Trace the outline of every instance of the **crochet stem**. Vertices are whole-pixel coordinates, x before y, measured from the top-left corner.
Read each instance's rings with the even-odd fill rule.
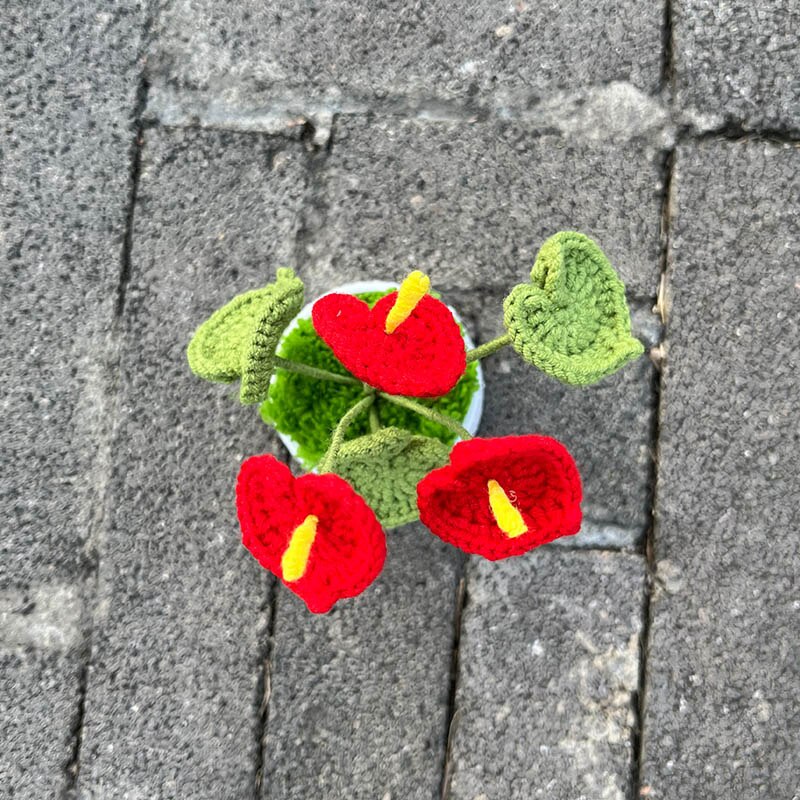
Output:
[[[472,435],[466,429],[453,419],[442,414],[429,407],[410,399],[410,398],[388,394],[383,392],[379,392],[379,396],[384,399],[399,406],[404,407],[446,428],[464,440],[473,439]]]
[[[372,405],[375,399],[375,392],[370,392],[346,412],[339,422],[334,430],[329,447],[322,459],[317,466],[317,471],[319,475],[330,471],[329,466],[337,454],[344,440],[347,430],[354,420],[364,411]]]
[[[512,342],[512,337],[509,332],[499,337],[483,344],[469,351],[466,355],[466,360],[468,363],[485,357],[492,354],[498,350]]]
[[[369,419],[370,429],[372,433],[379,431],[382,427],[378,413],[376,404],[373,403],[369,409]]]
[[[288,360],[276,355],[275,358],[275,365],[283,369],[313,378],[351,385],[362,385],[362,382],[350,376],[341,375],[298,362]]]

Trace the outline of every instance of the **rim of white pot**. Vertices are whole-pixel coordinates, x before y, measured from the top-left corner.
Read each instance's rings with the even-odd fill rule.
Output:
[[[299,320],[310,319],[313,306],[322,297],[332,294],[356,294],[400,288],[396,282],[375,280],[346,283],[331,289],[305,305],[285,329],[278,346],[278,353],[285,338],[298,326]],[[461,424],[472,436],[476,435],[481,421],[484,403],[485,385],[482,367],[478,361],[476,374],[479,385],[473,394],[466,414]],[[456,309],[447,304],[456,321],[461,325],[466,348],[470,350],[475,346],[467,328]],[[297,455],[300,445],[290,436],[278,431],[279,437],[294,459],[299,461]],[[273,374],[271,382],[276,380],[277,376]],[[454,443],[460,441],[458,437]]]

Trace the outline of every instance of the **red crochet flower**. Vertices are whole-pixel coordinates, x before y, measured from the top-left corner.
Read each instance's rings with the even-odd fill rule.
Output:
[[[317,333],[331,348],[344,367],[361,380],[387,393],[416,397],[437,397],[449,393],[466,369],[464,342],[458,325],[446,305],[427,294],[414,301],[409,315],[400,321],[392,333],[387,333],[387,319],[404,291],[402,286],[400,292],[394,292],[379,300],[372,309],[363,301],[351,295],[333,294],[325,296],[316,302],[312,311],[312,320]]]
[[[450,454],[450,464],[433,471],[420,481],[417,488],[420,519],[436,536],[468,552],[493,560],[522,554],[533,548],[563,536],[578,533],[581,521],[581,482],[574,460],[563,445],[550,437],[528,435],[463,441],[455,445]]]
[[[369,586],[382,569],[386,552],[384,533],[373,511],[348,483],[335,474],[307,475],[295,479],[286,465],[269,455],[250,457],[241,465],[237,485],[237,508],[244,545],[261,565],[278,577],[292,591],[303,599],[312,613],[326,613],[338,599],[356,596]]]

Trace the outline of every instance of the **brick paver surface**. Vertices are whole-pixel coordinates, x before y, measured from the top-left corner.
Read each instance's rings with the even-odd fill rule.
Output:
[[[791,796],[797,784],[798,683],[800,679],[799,603],[796,593],[800,568],[800,485],[797,478],[800,435],[797,413],[798,356],[796,344],[800,335],[800,192],[800,148],[791,144],[713,141],[680,146],[675,167],[670,272],[673,302],[668,324],[670,349],[664,374],[657,498],[656,577],[648,673],[643,779],[654,797],[721,796],[730,791],[743,796]]]
[[[461,670],[456,702],[449,797],[469,800],[481,795],[518,800],[558,797],[627,797],[636,721],[634,697],[638,687],[638,655],[645,570],[642,556],[605,552],[564,552],[543,549],[527,559],[474,563],[468,573],[469,591],[459,652]]]
[[[4,434],[1,447],[0,672],[0,798],[42,799],[449,798],[453,800],[792,797],[798,792],[798,602],[800,430],[797,419],[800,294],[800,5],[797,0],[624,2],[448,2],[144,0],[12,1],[0,27],[0,268]],[[413,267],[425,268],[480,342],[498,335],[503,296],[528,273],[542,239],[563,227],[582,230],[598,239],[627,284],[634,328],[650,355],[590,389],[570,390],[527,368],[508,350],[485,362],[489,404],[481,428],[486,435],[534,431],[557,436],[574,452],[584,478],[585,519],[581,534],[520,559],[495,564],[465,557],[414,524],[389,534],[387,568],[371,591],[318,619],[260,569],[240,546],[232,490],[241,459],[257,452],[288,453],[230,386],[212,386],[189,375],[184,348],[195,326],[233,294],[266,283],[279,265],[295,267],[312,297],[332,285],[369,277],[397,279]]]
[[[245,796],[251,789],[259,736],[258,706],[268,625],[268,577],[229,534],[237,525],[231,493],[240,462],[249,452],[276,450],[276,437],[233,398],[230,386],[203,391],[202,414],[186,407],[186,397],[197,397],[196,382],[186,368],[185,343],[197,323],[241,283],[258,283],[265,259],[290,257],[304,188],[303,154],[298,144],[223,132],[166,130],[151,131],[142,154],[130,280],[127,286],[119,375],[119,417],[112,448],[114,457],[108,497],[108,522],[101,560],[83,730],[79,793],[92,798],[120,797]]]
[[[0,620],[0,708],[4,743],[0,751],[0,792],[15,797],[59,797],[73,781],[82,674],[85,669],[98,544],[103,525],[105,488],[112,465],[109,448],[113,401],[115,312],[129,202],[134,119],[145,13],[134,0],[121,0],[111,15],[96,2],[12,2],[3,5],[0,38],[0,317],[3,435],[0,444]]]

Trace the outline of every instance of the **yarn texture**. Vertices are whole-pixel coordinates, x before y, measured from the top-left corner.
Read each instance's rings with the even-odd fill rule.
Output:
[[[416,500],[416,488],[419,481],[430,471],[447,463],[450,447],[435,439],[412,434],[408,431],[395,428],[384,428],[374,433],[359,437],[343,444],[331,466],[332,470],[350,483],[375,512],[384,528],[392,528],[416,520],[419,516]]]
[[[244,405],[262,401],[267,397],[275,360],[275,351],[284,330],[302,307],[304,299],[304,286],[291,269],[278,269],[275,282],[265,287],[238,295],[217,311],[197,329],[188,346],[187,355],[190,367],[195,374],[210,381],[229,382],[241,379],[240,400]]]
[[[399,288],[395,303],[388,313],[385,324],[385,333],[390,334],[411,315],[419,302],[430,290],[430,280],[427,275],[418,270],[411,273],[403,282]]]
[[[562,536],[573,535],[580,529],[582,489],[579,474],[573,459],[562,443],[546,436],[527,435],[484,439],[478,438],[457,443],[451,451],[449,464],[433,471],[420,481],[417,488],[417,498],[421,521],[439,538],[469,553],[493,560],[519,555]]]
[[[313,468],[328,448],[331,432],[341,417],[362,395],[362,387],[337,384],[278,369],[270,386],[269,395],[260,408],[262,420],[279,431],[292,437],[299,445],[297,457],[307,469]],[[346,376],[347,371],[315,331],[310,319],[298,319],[296,325],[283,338],[278,352],[284,358]],[[450,445],[457,438],[449,429],[378,397],[375,402],[375,409],[382,424],[387,427],[404,428],[412,433],[435,438]],[[478,389],[477,363],[471,362],[456,385],[447,395],[433,399],[419,399],[422,403],[460,423],[465,418],[474,394]],[[346,436],[350,439],[369,433],[368,417],[364,416],[354,422]],[[373,304],[388,292],[358,294],[361,299]]]
[[[312,310],[313,324],[318,334],[330,347],[343,366],[361,380],[387,393],[415,397],[438,397],[448,393],[456,384],[466,369],[466,357],[464,343],[459,327],[446,305],[428,294],[420,298],[408,317],[391,333],[386,333],[387,317],[395,305],[399,293],[393,291],[370,308],[368,304],[351,295],[333,294],[325,296],[316,302]]]
[[[270,455],[250,457],[242,463],[237,482],[236,499],[243,544],[262,566],[272,573],[305,602],[311,613],[326,613],[338,600],[359,595],[371,584],[382,570],[386,553],[385,535],[373,511],[345,480],[334,474],[293,476],[287,466]]]
[[[558,380],[571,385],[591,384],[616,371],[626,363],[642,354],[644,347],[631,334],[630,317],[623,284],[603,252],[595,242],[583,234],[575,232],[560,232],[547,239],[539,251],[528,283],[516,286],[504,301],[504,322],[516,351],[527,361]]]
[[[387,555],[385,531],[419,519],[436,537],[466,552],[494,561],[518,555],[581,530],[582,484],[574,459],[560,441],[536,434],[474,439],[461,423],[482,411],[479,361],[511,344],[524,360],[568,385],[594,384],[644,352],[642,344],[633,337],[624,286],[599,246],[584,234],[564,230],[547,239],[538,252],[528,282],[515,286],[504,300],[504,333],[466,352],[465,333],[422,271],[411,272],[396,290],[325,294],[304,313],[304,284],[291,269],[278,269],[273,283],[235,297],[197,328],[186,350],[190,369],[201,378],[228,383],[238,380],[241,404],[259,403],[261,418],[280,432],[288,448],[310,473],[295,477],[287,465],[271,455],[256,455],[242,462],[236,484],[236,503],[243,545],[253,557],[305,603],[311,613],[326,614],[338,601],[362,594],[380,575]]]

